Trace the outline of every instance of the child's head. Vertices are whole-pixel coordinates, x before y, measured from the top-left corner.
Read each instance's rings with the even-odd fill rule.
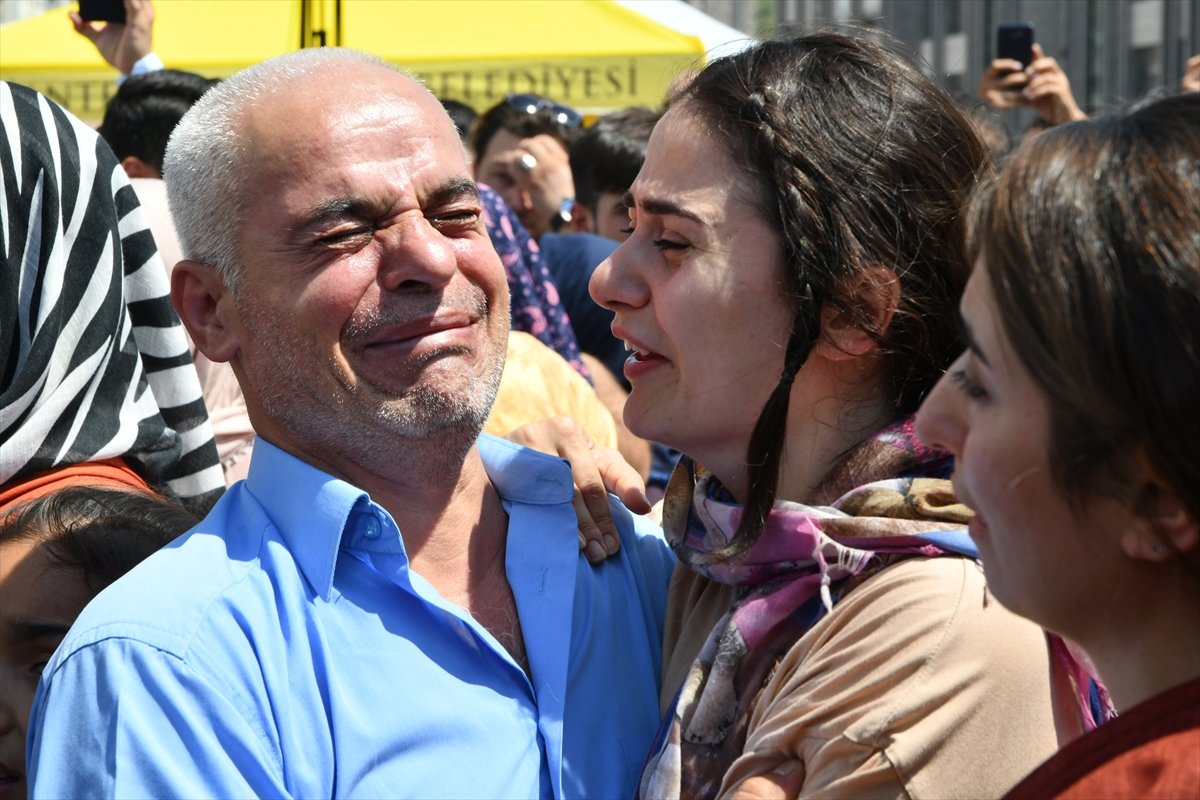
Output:
[[[15,798],[26,796],[24,761],[25,739],[31,706],[41,671],[77,616],[94,596],[155,551],[197,523],[198,519],[175,502],[146,492],[73,485],[9,509],[0,519],[0,687],[0,783],[15,784]]]

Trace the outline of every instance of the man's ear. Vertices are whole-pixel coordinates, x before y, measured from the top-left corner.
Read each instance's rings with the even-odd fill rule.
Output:
[[[184,259],[173,268],[171,276],[171,300],[184,325],[196,346],[212,362],[227,362],[236,354],[240,346],[239,334],[240,324],[231,291],[227,288],[222,275],[213,265]]]
[[[1192,553],[1200,543],[1200,524],[1189,512],[1179,495],[1158,476],[1156,471],[1151,468],[1148,477],[1136,492],[1134,502],[1134,522],[1121,536],[1122,549],[1129,558],[1162,563]]]
[[[898,276],[889,267],[877,266],[857,272],[837,288],[844,305],[854,312],[849,313],[828,303],[823,304],[820,312],[821,334],[813,350],[828,359],[838,361],[849,360],[867,354],[878,347],[875,337],[882,335],[888,328],[900,301],[900,284]]]
[[[595,223],[594,216],[591,209],[583,203],[576,201],[572,209],[571,218],[569,225],[570,232],[575,233],[595,233]]]
[[[136,156],[129,155],[121,160],[121,165],[129,178],[162,178],[160,171],[151,166]]]

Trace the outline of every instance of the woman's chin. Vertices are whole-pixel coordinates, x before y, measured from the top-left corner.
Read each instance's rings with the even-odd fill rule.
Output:
[[[635,400],[636,390],[626,401],[623,417],[626,428],[634,435],[649,442],[661,444],[684,452],[687,438],[680,429],[679,420],[670,413],[665,413],[661,405],[652,402],[643,404]]]

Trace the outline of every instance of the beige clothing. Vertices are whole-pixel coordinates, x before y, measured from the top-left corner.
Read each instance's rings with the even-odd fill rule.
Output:
[[[769,679],[752,714],[744,752],[729,769],[721,790],[724,796],[750,776],[769,774],[784,759],[796,760],[805,771],[802,797],[969,798],[999,797],[1058,749],[1060,742],[1055,730],[1048,649],[1042,629],[1004,609],[987,594],[982,573],[976,562],[962,558],[907,559],[889,567],[849,593],[790,649]],[[733,591],[678,567],[671,581],[664,642],[663,707],[668,706],[703,642],[733,600]]]
[[[215,439],[226,486],[244,478],[247,473],[255,435],[248,416],[242,391],[231,366],[227,363],[210,362],[188,339]],[[183,258],[174,224],[169,212],[164,182],[160,179],[136,178],[131,183],[147,216],[157,248],[169,272]]]
[[[485,432],[500,436],[526,424],[558,415],[574,418],[600,446],[615,448],[617,444],[616,428],[611,414],[600,401],[590,384],[559,354],[528,333],[510,330],[504,371],[494,406],[484,428]]]

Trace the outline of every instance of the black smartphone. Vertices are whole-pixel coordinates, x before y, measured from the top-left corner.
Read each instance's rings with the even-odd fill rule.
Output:
[[[86,21],[100,21],[120,23],[126,23],[126,16],[124,0],[78,0],[80,17]]]
[[[1023,22],[1001,23],[997,29],[997,42],[996,59],[1011,59],[1020,62],[1023,68],[1028,67],[1032,60],[1032,46],[1034,42],[1034,27],[1032,23]]]

